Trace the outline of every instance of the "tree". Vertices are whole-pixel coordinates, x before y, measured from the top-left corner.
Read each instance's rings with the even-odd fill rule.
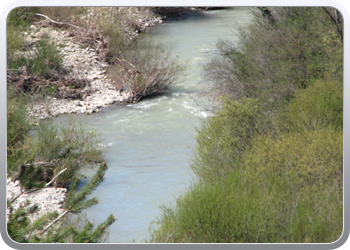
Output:
[[[22,96],[14,96],[8,95],[7,106],[7,176],[19,181],[21,192],[16,196],[7,200],[7,207],[9,212],[7,223],[8,235],[15,241],[21,243],[53,243],[64,242],[85,243],[100,242],[104,240],[108,227],[116,220],[112,214],[102,223],[95,228],[93,223],[86,220],[82,221],[81,216],[82,211],[98,202],[96,198],[88,199],[88,196],[103,180],[107,165],[102,159],[102,151],[98,147],[100,141],[96,138],[96,134],[82,125],[71,120],[61,126],[48,122],[41,123],[37,128],[35,138],[29,137],[29,131],[32,127],[31,118],[28,114],[27,105]],[[23,195],[36,192],[51,185],[58,186],[66,186],[69,181],[73,181],[69,188],[64,206],[64,210],[61,214],[57,211],[49,212],[32,221],[30,215],[36,213],[39,209],[38,205],[29,201],[22,203],[18,209],[14,209],[14,202]],[[81,191],[77,193],[77,188],[80,181],[76,173],[78,169],[87,165],[89,163],[99,163],[100,165],[92,179]],[[67,219],[67,214],[79,214],[78,218],[71,224]]]
[[[12,204],[20,195],[31,192],[37,191],[44,187],[43,182],[37,182],[35,186],[33,180],[28,177],[27,171],[24,171],[20,179],[24,182],[20,186],[32,187],[27,189],[18,196],[11,200],[7,200],[7,206],[10,211],[7,224],[8,234],[13,240],[19,243],[64,243],[68,242],[77,243],[97,243],[101,241],[105,235],[106,231],[111,224],[115,222],[115,217],[111,215],[102,223],[94,229],[94,224],[88,221],[85,222],[83,227],[79,228],[76,223],[61,227],[57,227],[58,224],[62,224],[64,219],[68,213],[81,214],[82,210],[98,203],[97,198],[87,199],[88,195],[102,182],[107,166],[104,161],[100,166],[91,180],[80,192],[76,193],[76,189],[80,181],[80,178],[75,178],[69,190],[64,206],[65,210],[60,214],[56,211],[51,212],[43,215],[34,221],[31,221],[28,216],[38,210],[38,205],[27,202],[14,211]],[[26,169],[33,170],[32,167]],[[31,175],[33,177],[40,175]],[[81,218],[78,217],[77,221]]]

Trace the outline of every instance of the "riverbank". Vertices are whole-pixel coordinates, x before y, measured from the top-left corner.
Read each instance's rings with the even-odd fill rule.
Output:
[[[39,120],[45,119],[59,115],[73,113],[80,114],[84,113],[89,114],[100,112],[102,107],[116,103],[127,102],[130,96],[129,92],[117,90],[112,82],[105,74],[109,65],[104,61],[95,49],[83,46],[75,41],[66,30],[55,30],[51,28],[41,28],[33,26],[32,29],[39,29],[38,34],[46,34],[57,46],[64,45],[60,52],[63,58],[63,67],[72,69],[68,77],[73,77],[80,80],[85,80],[87,83],[84,88],[72,91],[79,92],[76,98],[72,97],[66,98],[59,98],[48,96],[34,101],[31,106],[31,113]],[[72,90],[69,87],[63,85],[57,88],[61,92]]]
[[[87,46],[82,41],[81,34],[75,31],[78,27],[71,29],[59,29],[54,25],[55,21],[46,16],[42,15],[45,19],[30,26],[30,29],[24,33],[25,37],[25,44],[33,45],[45,39],[57,47],[63,60],[61,68],[68,69],[69,73],[63,76],[57,81],[49,82],[58,94],[58,96],[44,95],[34,94],[32,100],[30,107],[30,113],[34,116],[36,120],[41,120],[60,115],[73,113],[80,114],[89,114],[100,112],[101,108],[116,103],[125,103],[130,101],[131,94],[127,91],[116,88],[117,84],[106,76],[106,69],[110,66],[106,61],[106,52],[102,46]],[[162,18],[155,15],[141,16],[133,15],[136,20],[124,22],[121,28],[125,33],[127,43],[130,43],[138,37],[140,32],[145,31],[147,27],[151,27],[162,22]],[[32,86],[37,82],[43,81],[36,76],[24,74],[26,70],[24,67],[22,76],[18,79],[13,80],[12,82],[18,82],[24,85]],[[100,13],[93,8],[87,13],[86,22],[91,22],[91,19],[97,18]],[[31,51],[26,51],[27,55],[35,53],[35,46],[31,46]],[[41,86],[39,86],[37,92],[40,94]],[[135,27],[131,27],[131,22]],[[11,75],[9,78],[11,83]]]
[[[117,103],[128,103],[134,101],[131,90],[123,88],[122,79],[112,80],[106,73],[111,64],[108,62],[109,44],[113,38],[100,35],[104,33],[91,25],[99,22],[99,16],[105,12],[115,14],[112,9],[104,8],[90,8],[80,19],[80,27],[67,22],[58,22],[43,14],[36,14],[41,20],[33,23],[27,31],[23,31],[25,48],[24,54],[29,58],[37,53],[38,45],[42,40],[53,44],[59,52],[62,62],[60,66],[66,73],[60,74],[59,79],[45,79],[30,72],[26,66],[16,70],[22,73],[18,74],[8,71],[8,86],[13,86],[24,94],[31,96],[30,112],[37,121],[65,114],[90,114],[100,112],[102,108]],[[190,11],[203,11],[211,8],[156,8],[143,11],[133,8],[120,8],[116,11],[122,18],[120,30],[122,30],[125,44],[130,44],[142,33],[146,32],[147,28],[158,25],[168,18],[178,16],[182,13]],[[87,36],[94,36],[86,39],[83,32],[88,32]],[[82,30],[86,26],[93,30]],[[90,39],[90,44],[85,42]],[[27,93],[28,89],[32,92]]]
[[[63,204],[66,197],[67,189],[65,188],[57,188],[51,187],[43,188],[35,192],[29,193],[25,193],[21,194],[21,190],[19,181],[13,181],[10,177],[7,180],[7,198],[10,200],[17,199],[11,204],[15,210],[24,205],[29,200],[31,205],[38,204],[38,210],[34,213],[28,214],[28,216],[31,220],[33,222],[41,216],[50,212],[57,211],[60,215],[64,211]],[[7,221],[10,212],[7,208]]]
[[[46,31],[51,40],[55,40],[56,45],[64,56],[64,63],[68,68],[70,64],[75,68],[81,67],[80,71],[75,71],[76,78],[81,80],[88,79],[88,86],[85,87],[87,91],[83,92],[81,99],[52,97],[47,95],[42,100],[38,99],[38,103],[33,103],[32,106],[36,112],[37,117],[44,119],[62,114],[71,113],[92,113],[99,112],[103,106],[112,104],[116,101],[106,101],[108,96],[106,92],[110,91],[110,98],[121,97],[117,94],[126,94],[126,91],[115,91],[114,87],[104,71],[107,71],[109,64],[99,58],[99,51],[91,47],[83,47],[72,39],[75,35],[61,29],[53,29],[50,27],[41,27],[37,30],[32,26],[33,34],[38,34],[41,29]],[[136,117],[134,114],[129,116],[118,124],[118,128],[122,129],[117,133],[131,135],[130,131],[136,131],[140,129],[135,122],[127,123],[128,118],[133,117],[142,124],[147,125],[144,117]],[[183,136],[177,136],[178,142],[175,142],[181,147],[188,142],[188,138],[194,137],[191,128],[185,130],[180,126],[176,126],[180,129],[174,133]],[[130,145],[126,144],[131,141],[130,137],[124,141],[119,141],[114,145],[119,144],[124,148],[135,148],[144,146],[137,139],[135,145]],[[184,116],[186,120],[182,121],[185,124],[192,124],[197,120],[186,112]],[[182,184],[183,179],[178,180],[175,178],[169,182],[175,182],[168,187],[170,193],[172,186],[179,186]],[[168,103],[170,112],[176,114],[176,107],[179,106],[179,111],[183,112],[181,106]],[[62,93],[72,91],[69,94],[73,96],[75,89],[65,86],[60,86]],[[172,165],[187,166],[187,159],[182,159],[178,162],[172,161]],[[152,134],[152,131],[146,131],[150,138],[156,138],[161,133],[158,129],[156,134]],[[121,212],[118,212],[118,220],[122,221],[123,212],[128,211],[128,208],[123,208]],[[136,184],[140,185],[145,178],[133,178]],[[158,199],[163,203],[166,198],[163,191],[163,196],[157,194]],[[171,145],[175,144],[172,140],[173,134],[165,139]],[[175,176],[182,176],[186,175],[185,170],[180,170]],[[161,173],[157,172],[158,168],[150,170],[160,176],[156,179],[161,179]],[[160,115],[157,113],[152,120],[159,124],[163,123],[154,118]],[[112,119],[105,122],[110,128],[113,123]],[[130,128],[129,132],[124,132],[124,123]],[[150,218],[154,216],[152,209],[154,209],[152,204],[150,215],[145,217]],[[188,100],[184,102],[185,107],[185,111],[189,109]],[[133,217],[138,218],[137,211],[132,211]],[[117,117],[123,117],[122,111],[119,111]],[[138,203],[130,209],[139,209]],[[158,193],[158,191],[153,191],[149,188],[148,193]],[[142,114],[143,110],[137,109],[137,114]],[[129,175],[137,177],[139,173],[137,172]],[[104,84],[112,89],[101,87]],[[123,200],[125,199],[113,197],[113,199]],[[142,198],[137,198],[138,202],[142,202]],[[122,149],[118,150],[112,149],[116,152],[121,152]],[[132,162],[129,157],[125,162]],[[167,118],[166,121],[171,121],[173,118]],[[90,91],[92,87],[95,87],[95,91]],[[40,196],[38,193],[38,202],[40,202]],[[103,196],[97,196],[103,201]],[[31,198],[36,202],[36,196]],[[123,183],[123,181],[116,181],[116,183]],[[113,162],[109,158],[107,162]],[[123,195],[123,189],[119,192]],[[146,163],[151,160],[145,159]],[[150,148],[147,143],[147,150]],[[161,158],[156,155],[154,158]],[[127,197],[132,197],[128,193]],[[167,126],[173,126],[172,123]],[[142,132],[146,127],[144,125]],[[119,99],[115,102],[119,103]],[[127,155],[125,152],[121,154]],[[129,220],[126,224],[130,224]],[[140,224],[139,220],[136,224]],[[164,187],[163,190],[168,190]]]

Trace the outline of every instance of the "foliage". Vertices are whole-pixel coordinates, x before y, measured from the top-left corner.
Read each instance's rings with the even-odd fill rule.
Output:
[[[231,243],[293,243],[331,243],[341,236],[343,228],[343,97],[342,76],[343,68],[341,22],[335,24],[324,8],[262,8],[255,14],[255,21],[247,30],[240,33],[240,43],[237,47],[228,41],[220,41],[217,48],[219,53],[205,67],[207,80],[213,83],[212,95],[221,102],[221,109],[215,116],[208,119],[198,131],[197,142],[192,167],[199,179],[187,192],[178,198],[174,207],[165,207],[152,232],[150,242]]]
[[[18,209],[14,210],[11,204],[12,202],[8,200],[8,207],[10,210],[7,226],[9,236],[15,241],[19,243],[62,243],[66,242],[79,243],[97,243],[104,239],[106,231],[111,224],[115,222],[115,217],[111,215],[102,223],[95,228],[94,229],[94,224],[88,221],[84,221],[82,226],[79,218],[68,226],[62,227],[55,226],[55,223],[63,223],[63,218],[69,213],[81,213],[81,211],[97,203],[97,199],[94,198],[87,200],[88,195],[103,181],[103,177],[107,168],[106,164],[102,163],[92,179],[80,192],[76,193],[76,188],[79,182],[79,179],[75,179],[67,195],[65,206],[65,210],[61,215],[56,211],[42,215],[42,216],[34,221],[31,221],[28,216],[37,211],[38,207],[35,203],[31,207],[28,201]]]
[[[17,167],[24,162],[27,157],[27,149],[25,143],[28,139],[28,134],[32,126],[31,121],[32,117],[28,112],[27,107],[28,99],[24,97],[20,98],[16,97],[13,91],[9,89],[8,92],[9,92],[7,102],[7,171],[12,172],[17,171]]]
[[[11,97],[11,92],[7,102],[7,145],[8,149],[15,146],[18,143],[24,140],[25,137],[31,128],[30,119],[30,114],[28,113],[27,106],[28,100],[25,98],[17,98],[14,96]],[[8,91],[12,92],[11,90]]]
[[[87,7],[39,7],[37,13],[39,13],[49,17],[53,20],[57,21],[58,22],[77,22],[79,18],[87,12]]]
[[[232,101],[224,98],[222,110],[218,112],[216,116],[210,118],[204,122],[198,131],[197,140],[197,146],[195,152],[193,161],[191,166],[197,176],[206,181],[211,182],[226,177],[236,166],[244,155],[245,150],[249,149],[253,139],[258,135],[268,134],[272,130],[272,125],[266,115],[262,110],[259,101],[246,98],[236,101]]]
[[[302,91],[297,91],[296,96],[285,109],[280,112],[279,122],[282,129],[299,131],[306,130],[315,130],[327,127],[328,126],[332,126],[337,129],[343,129],[343,87],[341,82],[334,80],[329,80],[323,81],[317,81],[306,89]]]
[[[32,22],[35,11],[38,9],[34,7],[19,7],[12,10],[9,14],[7,18],[7,57],[9,62],[13,61],[14,57],[15,52],[24,48],[24,41],[23,32]]]
[[[278,7],[269,9],[274,21],[272,22],[259,13],[255,12],[255,23],[246,29],[240,32],[240,43],[236,46],[229,41],[220,41],[217,46],[218,54],[205,67],[206,79],[213,84],[211,91],[216,93],[216,97],[222,95],[227,95],[231,98],[236,99],[243,97],[257,98],[265,100],[264,105],[271,109],[284,105],[293,97],[296,90],[308,86],[316,79],[322,79],[326,73],[330,77],[342,79],[342,65],[343,45],[337,33],[336,28],[322,8],[303,8]]]
[[[67,168],[53,183],[54,186],[65,186],[70,179],[73,178],[78,170],[90,163],[99,163],[103,161],[103,152],[101,148],[99,136],[94,129],[90,128],[81,121],[68,118],[66,122],[56,123],[52,121],[43,121],[34,128],[27,107],[27,102],[24,97],[10,98],[8,100],[7,129],[7,169],[8,175],[14,178],[18,178],[22,175],[27,176],[30,172],[39,174],[38,176],[29,178],[32,182],[27,184],[22,183],[20,184],[32,186],[37,182],[45,181],[48,182],[56,175],[63,170]],[[29,131],[32,130],[30,136]]]
[[[211,185],[201,182],[195,185],[183,196],[177,199],[175,208],[165,208],[159,222],[161,227],[153,231],[151,242],[239,243],[262,243],[271,242],[275,243],[308,242],[329,243],[338,239],[342,233],[342,133],[328,129],[316,131],[310,131],[303,133],[285,134],[278,141],[264,136],[260,138],[243,160],[239,168],[234,169],[226,179]]]
[[[40,123],[36,129],[36,134],[33,139],[29,134],[32,124],[27,108],[27,101],[22,97],[15,97],[10,90],[8,98],[8,108],[7,119],[8,123],[7,144],[7,167],[8,175],[20,181],[21,193],[13,199],[7,201],[7,207],[10,212],[7,223],[8,233],[13,240],[20,243],[79,242],[79,243],[100,242],[105,238],[107,228],[116,220],[112,214],[107,220],[94,228],[93,222],[85,221],[83,228],[78,228],[75,223],[62,227],[55,227],[56,223],[62,223],[67,213],[79,213],[98,202],[96,198],[87,199],[93,190],[102,182],[107,167],[105,162],[101,163],[99,168],[93,178],[80,192],[76,193],[76,188],[79,182],[75,171],[91,162],[102,162],[102,151],[97,148],[100,142],[94,130],[90,130],[82,124],[70,118],[65,124],[55,124],[50,121]],[[29,220],[29,215],[37,212],[38,205],[27,202],[16,209],[11,205],[18,197],[27,193],[37,191],[47,186],[49,181],[54,181],[54,186],[63,186],[73,179],[73,183],[69,188],[65,205],[65,211],[59,215],[56,211],[45,214],[34,221]]]
[[[30,72],[35,75],[38,75],[45,78],[59,78],[59,73],[64,73],[63,64],[63,58],[59,51],[53,44],[48,41],[48,39],[44,39],[39,41],[37,46],[35,52],[34,56],[27,56],[23,55],[14,60],[10,62],[9,66],[12,70],[14,69],[18,69],[22,67],[27,67]]]
[[[110,74],[112,79],[117,82],[122,82],[125,89],[132,94],[133,101],[136,102],[142,98],[147,96],[151,96],[160,94],[167,90],[178,81],[184,70],[184,66],[180,65],[177,60],[171,57],[171,50],[160,44],[155,45],[142,43],[124,52],[120,60],[118,58],[115,66],[111,67]]]
[[[95,130],[91,129],[81,121],[75,120],[69,117],[68,121],[55,124],[50,121],[42,121],[36,131],[36,136],[30,150],[30,162],[47,162],[53,165],[49,166],[53,171],[50,176],[55,175],[67,167],[67,170],[56,179],[54,185],[57,186],[64,186],[75,174],[78,170],[89,163],[97,163],[103,161],[101,148],[99,149],[100,140]]]

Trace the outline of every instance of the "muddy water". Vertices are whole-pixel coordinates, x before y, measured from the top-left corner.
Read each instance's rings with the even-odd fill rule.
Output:
[[[193,177],[189,164],[191,152],[195,145],[196,128],[209,114],[195,103],[205,86],[202,77],[201,63],[207,62],[210,56],[207,52],[213,51],[218,38],[229,38],[234,41],[238,39],[235,33],[239,27],[245,27],[251,20],[249,10],[244,8],[235,8],[228,10],[221,10],[202,13],[188,13],[177,20],[170,20],[161,25],[149,29],[145,38],[171,46],[173,54],[179,57],[180,62],[187,65],[186,74],[182,81],[167,94],[156,98],[146,99],[134,105],[118,106],[113,106],[103,109],[103,113],[80,117],[91,126],[96,128],[101,135],[105,149],[105,158],[109,167],[107,171],[105,181],[93,192],[92,196],[97,197],[101,203],[86,210],[88,218],[96,223],[104,221],[110,214],[114,214],[118,220],[111,226],[109,240],[113,243],[130,241],[141,242],[149,237],[148,231],[150,224],[161,212],[160,206],[174,204],[176,197],[185,191]],[[88,178],[93,173],[87,170],[83,172]]]

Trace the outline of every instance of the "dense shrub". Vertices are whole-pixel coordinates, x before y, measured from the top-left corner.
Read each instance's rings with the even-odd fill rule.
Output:
[[[44,121],[35,127],[32,118],[27,108],[27,100],[23,97],[9,97],[7,104],[7,168],[8,176],[18,178],[26,173],[31,169],[34,171],[38,170],[37,173],[42,181],[48,181],[62,170],[66,168],[68,169],[56,179],[54,183],[55,186],[64,186],[76,173],[78,169],[90,163],[99,163],[103,161],[102,156],[103,152],[100,146],[100,140],[97,133],[79,120],[69,119],[64,123],[55,123],[52,121]],[[28,133],[32,130],[31,134]]]
[[[206,120],[198,130],[197,141],[197,146],[195,152],[193,161],[191,166],[197,176],[204,180],[209,182],[223,178],[235,168],[239,161],[244,155],[245,150],[249,148],[254,138],[258,135],[270,133],[272,125],[267,116],[262,110],[259,101],[252,99],[244,98],[238,101],[231,101],[225,98],[223,104],[223,109],[215,116]]]
[[[240,43],[237,47],[227,40],[219,42],[217,55],[205,67],[207,79],[213,84],[211,94],[222,103],[222,108],[215,116],[208,119],[198,131],[197,144],[192,167],[199,178],[187,192],[178,198],[174,207],[165,207],[152,232],[151,242],[231,243],[276,243],[309,242],[326,243],[333,242],[341,236],[343,228],[343,144],[342,125],[343,121],[342,50],[341,23],[335,25],[330,16],[329,8],[260,8],[261,13],[255,12],[255,21],[251,27],[240,33]]]
[[[335,80],[329,80],[323,81],[319,80],[305,90],[301,91],[297,91],[296,96],[287,107],[287,108],[281,111],[279,121],[280,127],[285,130],[294,130],[298,131],[307,130],[315,130],[329,126],[339,129],[343,129],[343,89],[342,82]]]
[[[175,208],[165,208],[159,222],[162,226],[153,232],[152,242],[178,242],[235,243],[242,242],[246,243],[263,242],[310,242],[329,243],[338,239],[341,235],[343,227],[342,220],[342,133],[328,129],[301,133],[285,134],[278,140],[262,137],[257,141],[238,167],[232,171],[226,179],[211,185],[202,182],[195,185],[183,196],[177,199]]]
[[[27,108],[28,100],[25,98],[18,98],[13,95],[13,91],[9,90],[7,102],[7,171],[12,173],[12,172],[16,171],[18,166],[24,162],[26,158],[27,152],[24,145],[28,135],[28,133],[32,127],[31,118]]]
[[[28,100],[25,98],[17,98],[13,96],[9,95],[9,97],[7,100],[7,147],[13,147],[17,143],[24,140],[25,137],[31,128],[30,119],[31,116],[28,112],[27,106]]]
[[[7,199],[7,231],[10,238],[19,243],[51,243],[55,242],[96,243],[106,241],[106,230],[115,220],[114,216],[110,215],[107,220],[96,227],[90,222],[86,220],[82,222],[76,221],[66,224],[65,215],[69,213],[76,214],[98,202],[97,198],[87,199],[93,190],[102,182],[107,166],[105,162],[101,163],[95,174],[88,184],[77,193],[77,187],[80,181],[76,172],[79,168],[84,167],[90,162],[95,163],[102,162],[102,152],[99,148],[99,140],[94,130],[90,130],[85,126],[71,119],[65,124],[55,124],[50,121],[39,124],[35,131],[35,135],[29,132],[34,124],[27,110],[27,100],[22,96],[17,96],[8,89],[7,116],[7,176],[20,181],[21,192],[11,199]],[[31,204],[29,200],[15,209],[13,203],[18,197],[40,189],[50,184],[54,180],[54,186],[63,186],[72,181],[64,206],[64,211],[61,215],[56,211],[45,214],[33,221],[28,217],[32,214],[38,212],[38,204]]]
[[[335,26],[323,8],[300,8],[278,7],[269,9],[274,21],[259,14],[255,15],[255,23],[248,28],[240,32],[240,43],[236,46],[229,41],[220,41],[217,46],[218,54],[205,66],[206,78],[212,85],[211,91],[217,94],[214,96],[227,95],[235,100],[244,97],[258,98],[265,100],[264,105],[272,109],[283,105],[291,99],[297,89],[306,87],[316,79],[322,79],[325,74],[342,80],[342,61],[343,45]]]

